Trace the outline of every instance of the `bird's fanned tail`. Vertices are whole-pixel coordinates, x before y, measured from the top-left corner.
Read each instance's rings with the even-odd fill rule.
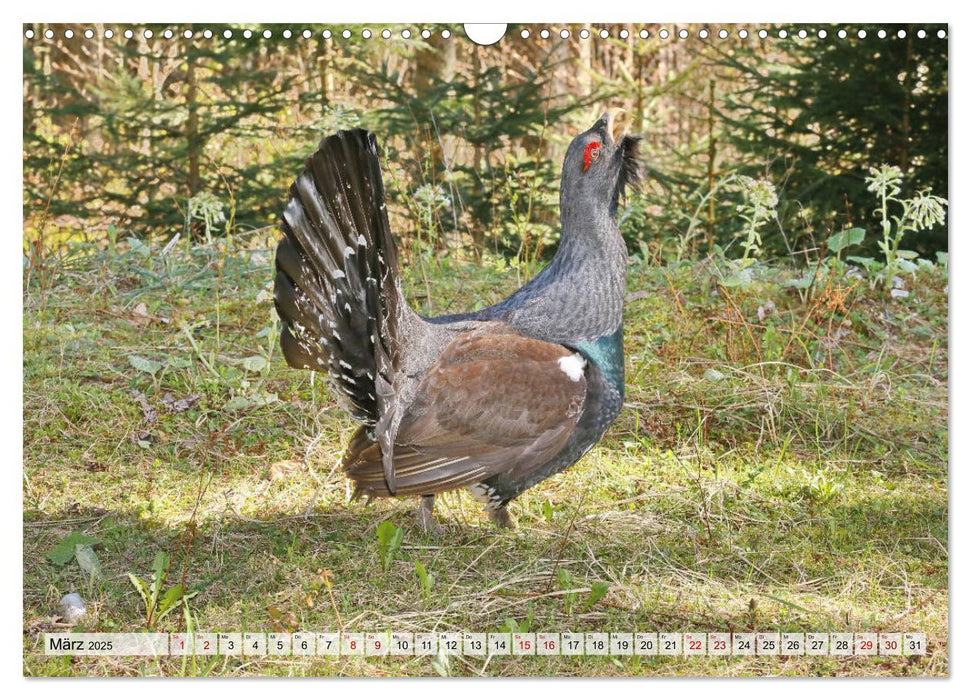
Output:
[[[383,417],[401,352],[398,325],[402,312],[408,310],[399,287],[396,249],[391,235],[376,144],[372,135],[360,129],[340,132],[324,140],[292,186],[282,222],[284,235],[276,252],[275,304],[282,322],[281,347],[289,366],[326,372],[340,392],[348,399],[352,414],[372,429]]]

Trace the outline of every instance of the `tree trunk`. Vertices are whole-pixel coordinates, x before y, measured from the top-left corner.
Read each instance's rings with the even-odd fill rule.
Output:
[[[316,41],[315,55],[319,82],[319,93],[320,103],[322,110],[328,106],[333,89],[333,78],[330,69],[330,63],[332,59],[331,40],[321,38]]]
[[[715,114],[715,81],[712,77],[709,81],[708,128],[707,179],[708,185],[708,215],[707,238],[706,242],[709,249],[713,247],[714,237],[715,215],[715,199],[712,195],[715,184],[716,141],[714,136]]]
[[[199,121],[197,97],[197,84],[195,58],[192,48],[189,47],[186,54],[186,100],[188,111],[188,116],[186,124],[186,134],[189,168],[187,185],[189,197],[199,192],[201,187],[200,176],[200,162],[202,143],[199,134]]]

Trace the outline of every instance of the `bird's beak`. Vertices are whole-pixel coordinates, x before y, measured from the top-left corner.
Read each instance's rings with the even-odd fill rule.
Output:
[[[621,108],[610,108],[604,115],[607,127],[607,134],[614,145],[618,145],[628,132],[629,122],[629,118],[627,112]]]

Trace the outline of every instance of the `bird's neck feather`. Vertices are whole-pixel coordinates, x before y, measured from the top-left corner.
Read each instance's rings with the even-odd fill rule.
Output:
[[[584,267],[589,265],[596,269],[607,271],[626,267],[626,247],[616,222],[615,209],[606,202],[593,202],[583,199],[568,199],[564,197],[561,201],[561,237],[554,261],[572,266],[582,263]]]

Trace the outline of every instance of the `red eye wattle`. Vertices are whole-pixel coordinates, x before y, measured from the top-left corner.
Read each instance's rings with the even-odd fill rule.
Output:
[[[582,169],[586,172],[589,169],[591,162],[599,157],[601,150],[601,142],[590,142],[587,146],[584,152],[583,159],[584,164]]]

